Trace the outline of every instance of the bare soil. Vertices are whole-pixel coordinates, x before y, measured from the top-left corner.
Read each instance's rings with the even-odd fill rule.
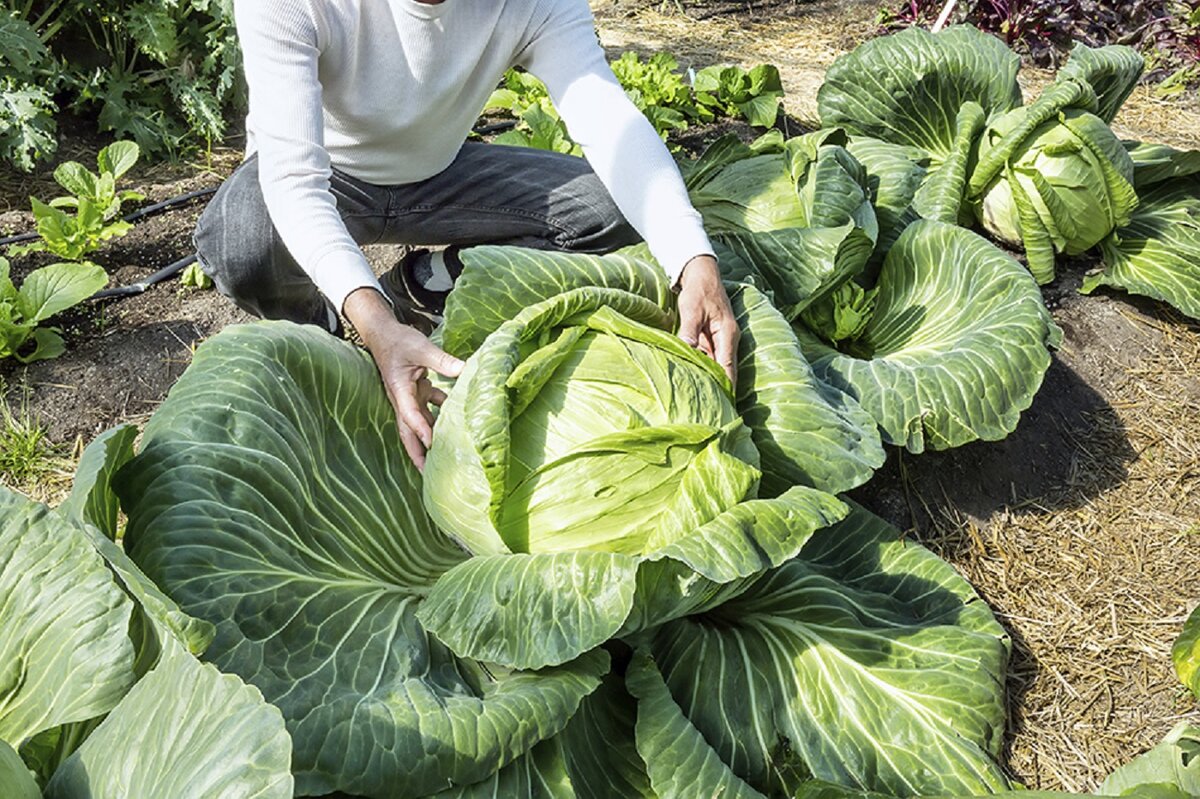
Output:
[[[1066,337],[1032,406],[1007,440],[917,456],[894,450],[882,471],[854,497],[957,565],[996,612],[1014,640],[1010,695],[1009,765],[1013,775],[1033,788],[1090,791],[1114,768],[1153,745],[1182,718],[1200,722],[1200,710],[1172,674],[1168,651],[1188,611],[1200,602],[1200,327],[1159,304],[1109,293],[1084,298],[1075,291],[1092,260],[1067,264],[1045,295]],[[69,351],[58,360],[30,365],[0,364],[7,403],[24,403],[66,453],[119,421],[144,421],[188,364],[195,345],[224,327],[249,318],[213,291],[185,290],[172,280],[136,297],[86,308],[63,321]],[[833,58],[873,34],[877,0],[830,2],[663,2],[600,0],[594,4],[602,41],[612,51],[670,49],[685,65],[777,63],[784,79],[790,125],[816,126],[816,89]],[[140,222],[132,233],[96,255],[118,285],[132,282],[189,253],[191,229],[204,204],[200,203]],[[1122,134],[1187,146],[1200,146],[1200,114],[1193,106],[1159,100],[1140,89],[1117,120]],[[204,164],[139,169],[132,179],[154,202],[218,182],[234,168],[240,155],[233,146]],[[27,195],[52,196],[56,190],[45,174],[33,178],[0,174],[0,235],[30,229]],[[378,269],[395,261],[393,248],[369,251]],[[1026,70],[1027,87],[1034,93],[1050,74]],[[96,148],[85,141],[67,154],[89,162]],[[695,133],[694,150],[725,128]],[[43,261],[27,258],[13,262],[18,275]]]

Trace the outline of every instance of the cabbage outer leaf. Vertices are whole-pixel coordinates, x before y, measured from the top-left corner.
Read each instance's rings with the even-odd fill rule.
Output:
[[[900,796],[995,792],[1009,787],[997,760],[1003,743],[1005,671],[1009,641],[990,611],[952,567],[860,507],[842,523],[813,537],[797,558],[765,574],[738,597],[702,615],[671,622],[655,631],[645,648],[657,671],[629,669],[630,690],[639,700],[638,740],[656,790],[666,796],[654,772],[653,752],[642,748],[653,716],[674,716],[670,726],[660,719],[652,733],[673,742],[671,768],[686,778],[701,768],[677,766],[685,760],[713,768],[718,764],[765,795],[789,795],[812,776],[842,785]],[[662,675],[654,690],[649,690],[648,675]],[[680,718],[697,734],[684,734]]]
[[[465,269],[447,298],[441,342],[448,353],[464,359],[471,355],[491,333],[526,308],[572,289],[587,286],[615,288],[641,296],[664,310],[672,307],[673,299],[665,272],[651,259],[624,252],[601,256],[543,251],[511,246],[482,246],[461,250],[459,254]]]
[[[1164,144],[1130,141],[1123,141],[1123,145],[1129,154],[1134,165],[1134,186],[1140,192],[1158,183],[1174,178],[1190,176],[1200,173],[1200,150],[1180,151]]]
[[[828,494],[797,486],[777,498],[742,502],[669,545],[638,558],[607,552],[512,554],[476,557],[444,574],[420,610],[419,621],[459,655],[518,668],[539,668],[565,662],[619,634],[624,635],[717,605],[730,595],[719,587],[729,583],[736,593],[752,576],[795,555],[814,532],[841,519],[847,510],[844,504]]]
[[[763,795],[734,774],[707,743],[703,735],[680,710],[652,659],[643,652],[638,652],[629,666],[627,676],[629,690],[638,700],[636,731],[637,750],[646,766],[653,791],[662,799],[688,799],[700,796],[712,796],[724,799],[766,799]]]
[[[0,739],[16,749],[32,736],[56,726],[93,719],[113,709],[132,685],[134,652],[127,633],[132,606],[88,541],[85,531],[74,521],[0,486]]]
[[[1200,607],[1197,607],[1185,623],[1183,631],[1175,643],[1172,650],[1172,658],[1178,675],[1182,682],[1200,699]]]
[[[135,425],[119,425],[97,436],[85,450],[78,464],[70,495],[57,510],[80,522],[91,524],[111,541],[116,541],[119,509],[119,500],[110,487],[112,477],[123,464],[133,457],[135,441],[138,431]]]
[[[586,698],[564,732],[558,738],[579,799],[609,799],[614,796],[629,799],[657,799],[646,772],[646,765],[636,748],[635,729],[637,714],[637,701],[627,692],[624,679],[616,673],[609,673],[598,690]]]
[[[1111,123],[1126,100],[1136,86],[1145,66],[1144,58],[1133,48],[1121,45],[1111,45],[1098,48],[1092,48],[1082,43],[1076,43],[1067,62],[1056,76],[1056,81],[1077,80],[1088,84],[1097,96],[1096,114],[1107,123]]]
[[[420,504],[418,474],[399,445],[394,417],[369,356],[315,328],[277,322],[230,327],[206,343],[147,426],[143,451],[117,475],[116,488],[129,518],[126,539],[132,559],[187,612],[216,625],[216,637],[205,658],[254,685],[282,711],[294,744],[293,772],[300,795],[341,791],[371,797],[421,797],[452,786],[477,783],[558,733],[607,669],[607,657],[598,652],[544,673],[493,674],[472,661],[456,658],[417,623],[416,610],[439,576],[467,557],[435,528]]]
[[[852,136],[846,148],[864,167],[879,226],[879,238],[871,260],[880,262],[907,226],[920,217],[912,204],[929,171],[930,157],[924,150],[863,136]]]
[[[1101,286],[1110,286],[1167,302],[1189,317],[1200,319],[1200,177],[1191,176],[1158,183],[1143,191],[1138,207],[1129,223],[1101,242],[1104,267],[1102,272],[1085,277],[1080,290],[1086,294]]]
[[[118,469],[133,458],[137,427],[123,424],[97,436],[85,450],[80,460],[69,497],[58,509],[85,525],[85,530],[95,549],[104,559],[118,582],[133,601],[135,608],[131,628],[137,653],[134,671],[140,678],[157,662],[162,643],[169,638],[179,639],[195,655],[201,655],[211,642],[216,630],[210,623],[184,614],[175,602],[146,576],[115,541],[120,501],[110,485]]]
[[[1200,727],[1183,723],[1169,733],[1161,743],[1131,762],[1113,772],[1102,784],[1099,793],[1103,796],[1128,796],[1169,799],[1200,796]]]
[[[865,483],[886,458],[873,418],[852,397],[819,381],[803,355],[793,329],[762,293],[750,285],[728,285],[732,307],[742,333],[738,356],[737,406],[759,452],[763,474],[760,495],[776,496],[792,485],[807,485],[836,495]]]
[[[10,799],[42,799],[42,794],[34,778],[20,757],[9,744],[0,739],[0,795]]]
[[[844,127],[849,133],[915,147],[930,154],[936,168],[960,151],[958,117],[965,103],[978,103],[988,120],[1021,104],[1021,91],[1016,79],[1020,59],[998,39],[968,26],[952,26],[935,35],[918,28],[909,28],[897,34],[872,40],[836,60],[826,73],[825,81],[818,93],[818,109],[822,127]]]
[[[1015,429],[1021,412],[1028,408],[1051,361],[1047,347],[1056,346],[1061,335],[1047,311],[1035,282],[1019,263],[970,230],[923,219],[909,226],[890,252],[881,271],[875,313],[862,336],[850,346],[850,354],[837,351],[801,325],[796,326],[799,341],[818,378],[855,398],[877,421],[885,442],[905,447],[914,453],[954,447],[976,439],[999,440]]]
[[[219,796],[289,799],[293,796],[293,779],[290,772],[291,744],[279,709],[265,702],[259,691],[231,675],[219,673],[213,666],[202,664],[176,644],[168,644],[158,665],[138,683],[70,758],[56,771],[46,790],[47,799],[71,799],[84,796],[94,799],[124,799],[131,796],[200,799]]]

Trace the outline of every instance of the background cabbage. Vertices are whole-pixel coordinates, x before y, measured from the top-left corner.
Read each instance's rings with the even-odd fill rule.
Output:
[[[1102,119],[1083,109],[1067,109],[1038,127],[1009,155],[1004,170],[997,175],[973,206],[980,223],[992,234],[1008,244],[1030,250],[1030,266],[1041,283],[1053,278],[1053,253],[1079,255],[1098,244],[1116,228],[1127,223],[1138,201],[1133,185],[1133,162],[1119,140]],[[980,159],[986,159],[991,149],[999,145],[1029,117],[1030,107],[1017,108],[995,121],[985,133],[980,146]],[[1053,250],[1048,261],[1038,258],[1034,246],[1037,241],[1046,241]]]

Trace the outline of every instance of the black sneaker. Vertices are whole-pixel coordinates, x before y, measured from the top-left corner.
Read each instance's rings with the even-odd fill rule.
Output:
[[[416,306],[416,311],[440,321],[450,289],[434,290],[427,287],[433,278],[432,253],[426,249],[415,249],[406,253],[399,262],[380,278],[385,291],[395,304],[398,298]],[[451,282],[456,281],[463,269],[458,253],[459,247],[449,247],[442,252],[444,266]]]

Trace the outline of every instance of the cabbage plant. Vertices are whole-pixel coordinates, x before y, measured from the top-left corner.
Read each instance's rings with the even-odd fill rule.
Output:
[[[974,440],[999,440],[1015,429],[1021,412],[1029,407],[1050,364],[1049,348],[1058,345],[1062,334],[1050,317],[1035,282],[1016,260],[970,230],[928,219],[909,224],[887,255],[867,306],[860,304],[847,311],[868,317],[853,337],[840,340],[833,329],[819,324],[837,324],[837,309],[826,315],[808,314],[795,325],[799,340],[819,379],[853,396],[878,421],[884,440],[914,452],[955,447]]]
[[[865,266],[880,232],[863,167],[846,149],[846,133],[831,128],[775,144],[767,136],[748,147],[731,136],[717,141],[689,168],[687,181],[691,197],[718,249],[723,273],[735,280],[751,280],[770,289],[775,306],[790,320]]]
[[[1054,279],[1055,254],[1080,255],[1095,246],[1115,229],[1128,223],[1139,200],[1133,186],[1133,162],[1115,135],[1101,117],[1082,109],[1066,109],[1039,125],[1007,153],[1004,168],[985,188],[973,207],[981,225],[995,237],[1012,246],[1026,249],[1031,271],[1041,284]],[[991,124],[980,143],[980,159],[987,160],[994,150],[1012,146],[1013,136],[1038,110],[1038,105],[1015,109]]]
[[[1113,46],[1094,49],[1079,44],[1055,80],[1034,103],[1011,111],[990,124],[979,145],[978,162],[970,177],[968,196],[977,219],[993,235],[1026,251],[1030,269],[1040,284],[1055,277],[1056,254],[1079,255],[1096,245],[1116,228],[1127,223],[1138,204],[1132,159],[1108,126],[1142,73],[1143,59],[1129,47]]]
[[[1200,151],[1176,151],[1163,145],[1127,143],[1134,166],[1134,180],[1139,196],[1139,204],[1127,223],[1100,242],[1104,269],[1085,277],[1081,290],[1087,294],[1104,285],[1165,301],[1192,318],[1200,319]]]
[[[105,436],[85,453],[71,501],[56,511],[0,487],[0,708],[0,795],[22,799],[44,795],[53,799],[120,799],[131,796],[166,796],[194,799],[216,796],[292,797],[291,746],[279,711],[265,703],[259,691],[198,661],[192,654],[207,645],[211,627],[182,613],[96,525],[104,525],[105,514],[92,511],[112,505],[106,479],[120,459],[109,460],[105,447],[114,442],[120,451],[133,440],[128,427]]]

